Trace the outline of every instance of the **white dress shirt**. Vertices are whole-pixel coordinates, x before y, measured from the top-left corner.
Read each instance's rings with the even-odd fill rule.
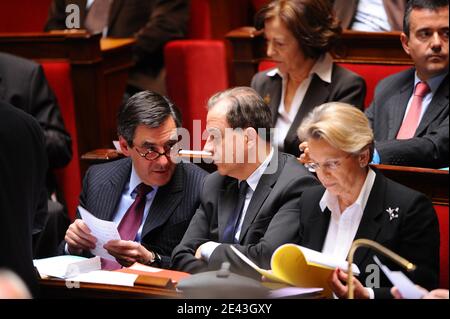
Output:
[[[278,109],[278,114],[277,121],[275,125],[274,143],[278,148],[283,149],[284,145],[284,141],[289,130],[300,108],[311,82],[313,75],[317,74],[324,82],[331,83],[332,70],[333,66],[333,62],[332,58],[328,53],[318,59],[310,71],[309,75],[298,87],[291,103],[291,107],[288,112],[286,109],[284,97],[286,89],[287,83],[286,77],[276,68],[268,72],[266,75],[272,77],[278,74],[282,79],[282,91],[280,103]]]
[[[243,208],[236,231],[235,236],[235,242],[239,242],[240,235],[247,210],[253,195],[261,178],[269,164],[274,154],[273,147],[264,162],[245,180],[249,186],[247,191]],[[209,242],[202,244],[201,255],[204,260],[208,261],[211,255],[216,248],[220,243],[209,241]]]
[[[351,29],[360,31],[373,32],[380,32],[391,31],[391,29],[385,7],[384,8],[383,0],[359,0],[354,20],[352,24]]]
[[[376,175],[373,170],[369,168],[367,176],[362,188],[356,201],[342,212],[341,211],[339,206],[337,197],[326,190],[320,201],[320,207],[323,213],[327,207],[331,213],[330,221],[322,253],[334,256],[338,260],[346,260],[351,246],[353,242],[361,221],[362,217],[364,211],[375,180]],[[373,299],[374,293],[372,289],[368,288],[370,298]]]

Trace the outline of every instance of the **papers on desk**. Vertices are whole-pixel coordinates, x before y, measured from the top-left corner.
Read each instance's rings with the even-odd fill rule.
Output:
[[[69,255],[60,256],[33,260],[34,265],[37,269],[41,277],[50,276],[64,279],[68,278],[73,277],[79,274],[101,269],[101,262],[99,257],[90,258],[90,259],[84,257]]]
[[[82,219],[90,230],[92,235],[97,238],[96,247],[93,249],[91,249],[91,253],[96,256],[115,261],[116,259],[111,255],[102,247],[111,240],[121,240],[120,235],[117,229],[116,223],[99,219],[94,216],[81,206],[78,206],[78,209],[82,218]]]
[[[138,275],[136,274],[125,273],[112,271],[108,271],[96,270],[98,271],[93,271],[86,273],[80,274],[77,276],[69,278],[71,282],[95,283],[100,284],[118,285],[123,286],[133,287]]]
[[[381,263],[377,256],[372,257],[395,287],[396,286],[400,293],[404,299],[419,299],[424,296],[424,292],[419,289],[403,272],[399,271],[391,271],[388,267]]]
[[[34,260],[33,262],[39,273],[42,278],[47,277],[54,277],[64,279],[73,283],[74,282],[92,283],[127,286],[133,287],[138,275],[126,273],[107,271],[102,271],[100,257],[87,258],[78,256],[64,255],[65,256],[60,256]]]

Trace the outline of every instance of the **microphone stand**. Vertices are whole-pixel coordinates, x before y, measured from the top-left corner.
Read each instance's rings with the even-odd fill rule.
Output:
[[[371,240],[365,239],[359,239],[354,241],[350,249],[348,256],[348,279],[347,283],[348,291],[348,299],[354,299],[354,290],[352,265],[353,263],[353,257],[356,250],[361,247],[366,247],[371,248],[383,255],[393,260],[401,266],[405,268],[409,272],[415,270],[416,266],[404,258],[395,253],[383,246],[378,243]]]

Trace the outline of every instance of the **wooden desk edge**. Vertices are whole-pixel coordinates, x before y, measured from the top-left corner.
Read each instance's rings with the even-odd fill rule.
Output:
[[[139,285],[132,287],[106,284],[86,283],[76,283],[56,278],[44,278],[46,279],[40,279],[41,290],[44,287],[61,290],[62,289],[66,290],[68,294],[72,291],[74,292],[78,289],[86,291],[86,298],[89,298],[89,292],[98,293],[96,294],[106,293],[104,294],[116,293],[119,295],[126,295],[130,298],[135,297],[170,298],[180,298],[183,296],[174,289],[169,289],[157,287],[145,286]],[[61,297],[65,297],[62,294]]]

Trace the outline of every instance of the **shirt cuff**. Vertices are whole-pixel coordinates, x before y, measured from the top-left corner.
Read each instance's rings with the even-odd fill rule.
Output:
[[[375,299],[375,294],[373,289],[372,288],[368,288],[366,287],[364,288],[368,291],[369,295],[369,299]]]
[[[374,151],[372,161],[371,163],[374,164],[380,164],[381,160],[380,156],[377,150],[375,148]]]
[[[214,251],[220,244],[220,243],[210,241],[203,244],[202,243],[201,250],[201,256],[205,261],[209,262],[210,257]]]
[[[64,247],[64,252],[66,255],[70,255],[70,253],[68,249],[68,244],[66,243]]]

